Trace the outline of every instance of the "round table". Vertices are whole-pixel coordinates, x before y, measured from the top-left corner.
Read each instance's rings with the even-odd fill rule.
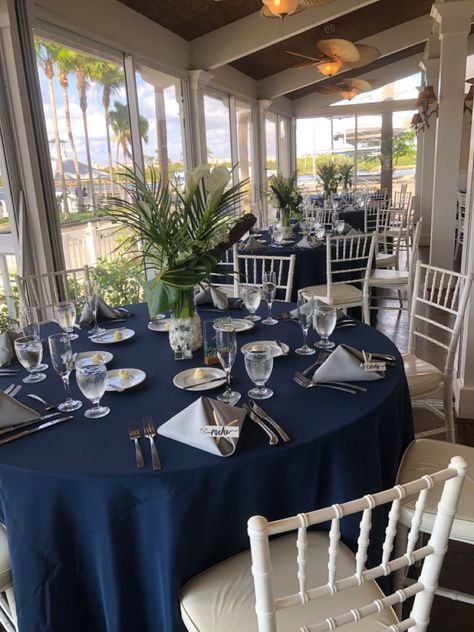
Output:
[[[191,360],[175,362],[165,334],[147,330],[148,314],[146,305],[134,305],[127,325],[137,331],[134,338],[111,346],[93,345],[84,331],[73,344],[74,350],[103,349],[115,354],[110,368],[143,368],[148,376],[140,386],[122,393],[107,393],[102,400],[111,407],[111,415],[99,420],[87,420],[79,409],[72,420],[0,447],[0,516],[7,528],[17,600],[20,630],[58,632],[151,631],[176,632],[184,630],[179,613],[179,589],[191,576],[247,547],[246,522],[252,514],[262,514],[272,520],[381,490],[393,484],[401,455],[413,436],[410,400],[401,358],[389,338],[364,325],[336,331],[332,337],[335,342],[346,342],[366,351],[395,353],[398,361],[381,381],[366,383],[369,392],[353,395],[322,388],[304,390],[291,379],[295,370],[301,370],[314,359],[294,354],[276,359],[269,383],[276,395],[261,403],[265,410],[281,423],[293,441],[271,447],[261,429],[246,419],[235,455],[225,459],[160,436],[156,438],[163,471],[152,471],[148,442],[141,441],[147,467],[137,471],[133,444],[128,437],[128,423],[140,425],[144,415],[151,415],[157,427],[195,400],[200,394],[176,389],[171,381],[177,372],[204,364],[201,350]],[[279,339],[294,348],[301,345],[301,330],[297,323],[282,321],[275,327],[256,326],[253,330],[239,334],[239,346],[252,340]],[[46,381],[24,386],[17,400],[40,409],[26,394],[33,392],[55,403],[63,398],[62,384],[51,368]],[[233,371],[233,386],[245,396],[251,385],[240,350]],[[374,512],[371,539],[376,547],[384,536],[385,514]],[[343,539],[355,548],[358,519],[342,523]],[[210,308],[199,310],[203,321],[219,316]],[[44,336],[58,330],[54,324],[42,327]],[[84,400],[72,377],[72,395]],[[274,313],[289,309],[286,303],[275,303]],[[6,388],[12,378],[0,378],[0,388]],[[243,314],[235,309],[231,314],[236,317]],[[379,552],[372,550],[372,562]],[[205,394],[215,396],[217,389]]]

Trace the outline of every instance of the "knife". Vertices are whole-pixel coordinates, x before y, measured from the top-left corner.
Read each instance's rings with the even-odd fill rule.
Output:
[[[73,419],[72,415],[49,421],[38,426],[23,431],[7,437],[0,440],[0,445],[8,443],[22,437],[27,436],[38,431],[57,424],[61,422]]]
[[[283,429],[276,421],[272,418],[254,401],[250,400],[248,404],[249,408],[256,414],[265,421],[267,421],[278,433],[284,442],[288,442],[291,440],[287,433]]]
[[[269,438],[270,445],[276,445],[279,441],[277,436],[271,429],[267,427],[265,423],[251,410],[247,404],[243,404],[243,408],[252,421],[258,425],[266,434]]]
[[[34,426],[40,422],[56,416],[62,414],[60,411],[59,412],[51,413],[40,417],[34,420],[29,421],[21,424],[18,424],[0,428],[0,435],[6,434],[15,430],[21,430],[26,428],[30,426]]]

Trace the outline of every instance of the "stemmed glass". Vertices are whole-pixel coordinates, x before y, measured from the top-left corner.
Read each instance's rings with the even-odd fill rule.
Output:
[[[246,308],[249,312],[249,315],[245,317],[245,319],[254,322],[260,321],[261,317],[255,314],[255,312],[258,308],[260,304],[262,296],[262,292],[260,288],[255,286],[244,286],[242,289],[242,296],[243,302]]]
[[[344,232],[345,225],[345,221],[343,220],[339,220],[337,221],[336,230],[337,234],[340,235]]]
[[[335,307],[327,305],[317,305],[314,310],[313,324],[314,328],[320,336],[321,340],[314,343],[314,346],[323,349],[330,349],[334,348],[335,344],[327,339],[333,333],[336,323],[337,316]]]
[[[41,363],[43,351],[42,343],[39,337],[33,336],[25,336],[16,339],[14,343],[16,355],[20,363],[29,373],[28,377],[23,378],[23,383],[35,383],[40,382],[46,379],[46,375],[40,372]]]
[[[224,325],[216,331],[216,337],[217,355],[221,365],[225,372],[226,376],[226,391],[217,395],[217,399],[223,402],[231,404],[240,398],[240,393],[232,390],[230,383],[231,380],[230,373],[236,358],[237,350],[236,330],[230,325]]]
[[[74,368],[74,358],[68,333],[58,333],[48,337],[49,348],[53,367],[60,377],[62,379],[66,395],[66,400],[57,407],[60,411],[69,412],[76,410],[82,407],[82,402],[78,400],[73,400],[70,395],[70,386],[69,384],[70,374]]]
[[[71,341],[76,339],[80,336],[72,331],[76,320],[76,309],[74,303],[70,302],[61,302],[54,306],[55,318],[59,325],[68,335]]]
[[[272,234],[273,243],[273,247],[279,248],[283,247],[281,243],[283,239],[284,235],[283,230],[278,226],[274,226]]]
[[[334,211],[332,217],[332,224],[333,234],[336,235],[337,233],[337,228],[339,221],[339,213],[336,211]]]
[[[89,331],[89,336],[93,336],[106,330],[99,327],[97,323],[97,313],[99,302],[99,293],[97,285],[92,280],[87,279],[84,284],[86,300],[93,314],[93,320],[94,324],[93,328]]]
[[[272,317],[272,304],[275,298],[276,292],[276,272],[272,271],[266,272],[264,271],[262,275],[262,296],[266,302],[268,307],[268,314],[267,318],[262,321],[262,324],[267,325],[275,325],[279,322]]]
[[[108,378],[106,365],[103,362],[90,364],[86,358],[76,364],[76,381],[81,391],[84,395],[94,406],[84,412],[85,417],[93,419],[104,417],[110,413],[110,408],[106,406],[100,406],[100,401],[105,392]]]
[[[313,297],[299,290],[297,297],[297,309],[298,319],[303,331],[303,346],[295,350],[298,355],[313,355],[316,351],[307,345],[307,339],[308,331],[311,326],[313,321],[314,305],[314,301]]]
[[[256,386],[248,391],[248,395],[254,399],[267,399],[273,395],[273,391],[265,385],[271,374],[273,366],[273,355],[271,349],[264,347],[261,350],[255,351],[250,350],[245,352],[245,365],[248,375]]]
[[[40,340],[40,326],[37,309],[36,307],[24,307],[19,309],[19,321],[20,327],[24,336],[30,336]],[[49,368],[48,364],[44,363],[40,363],[37,368],[37,371],[43,371]]]

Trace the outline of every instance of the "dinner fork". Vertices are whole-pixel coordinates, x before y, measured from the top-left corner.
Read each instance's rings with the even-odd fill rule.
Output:
[[[136,427],[129,425],[129,438],[134,441],[135,446],[136,466],[140,469],[144,467],[144,461],[141,449],[138,441],[141,437],[140,430]]]
[[[10,392],[14,389],[15,385],[16,384],[10,384],[7,388],[2,391],[6,394],[10,394]]]
[[[152,458],[153,470],[162,470],[161,465],[159,457],[156,446],[154,440],[156,433],[154,425],[151,416],[145,416],[143,419],[143,428],[145,437],[149,438]]]
[[[10,397],[14,398],[19,392],[22,388],[22,385],[20,384],[18,385],[16,385],[9,393]]]
[[[351,386],[345,386],[333,382],[329,383],[315,382],[302,375],[302,374],[297,372],[293,378],[296,383],[305,388],[322,387],[349,393],[353,394],[357,394],[357,390]]]

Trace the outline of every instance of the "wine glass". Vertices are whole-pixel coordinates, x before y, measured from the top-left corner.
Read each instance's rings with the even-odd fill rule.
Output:
[[[105,392],[108,378],[106,365],[102,362],[98,363],[90,363],[85,359],[76,363],[76,381],[81,391],[84,395],[94,406],[84,412],[85,417],[93,419],[104,417],[110,413],[110,408],[106,406],[100,406],[100,401]]]
[[[255,314],[255,312],[258,308],[260,304],[262,296],[262,292],[260,288],[255,286],[244,286],[242,289],[242,296],[243,302],[246,308],[249,312],[249,315],[245,317],[245,319],[254,322],[260,321],[261,317]]]
[[[66,395],[66,400],[57,407],[60,411],[69,412],[76,410],[82,407],[82,402],[78,400],[73,400],[70,395],[70,386],[69,384],[70,374],[74,368],[74,358],[68,333],[58,333],[48,337],[48,341],[52,364],[55,370],[62,379]]]
[[[320,226],[316,228],[315,233],[315,237],[319,240],[320,240],[324,239],[325,233],[325,227],[320,225]]]
[[[338,235],[339,235],[343,234],[345,227],[345,221],[343,220],[338,220],[336,227],[336,231]]]
[[[321,340],[315,343],[314,346],[324,349],[330,349],[334,348],[335,344],[327,340],[334,330],[337,317],[335,308],[328,305],[317,305],[314,310],[313,324],[314,328],[320,336]]]
[[[337,226],[339,222],[339,213],[336,211],[334,211],[332,217],[332,231],[334,235],[337,234]]]
[[[23,383],[35,383],[40,382],[46,379],[46,375],[40,372],[41,363],[43,351],[42,343],[39,337],[35,336],[22,336],[24,337],[17,338],[14,343],[16,355],[20,363],[29,373],[28,377],[23,378]]]
[[[299,289],[297,297],[297,309],[298,319],[303,331],[303,346],[295,350],[298,355],[313,355],[316,351],[307,345],[307,339],[308,331],[311,326],[313,321],[314,305],[314,300],[312,295],[308,295]]]
[[[265,385],[271,374],[273,366],[273,354],[269,347],[264,346],[263,348],[255,351],[249,350],[244,353],[245,361],[245,365],[248,375],[256,386],[248,391],[248,395],[254,399],[267,399],[273,395],[273,391]]]
[[[236,358],[237,350],[236,332],[232,325],[222,325],[222,327],[217,329],[216,334],[217,355],[221,365],[225,372],[226,376],[226,391],[217,395],[217,399],[223,402],[231,404],[240,398],[240,393],[232,390],[230,383],[231,379],[230,374],[231,370]]]
[[[93,314],[93,319],[94,327],[89,331],[89,336],[93,336],[104,331],[104,329],[99,327],[97,323],[97,313],[99,302],[99,293],[98,288],[96,283],[89,279],[86,279],[84,285],[86,300]]]
[[[76,309],[74,303],[70,302],[61,302],[54,306],[55,318],[59,325],[68,335],[71,341],[76,339],[80,336],[72,331],[76,320]]]
[[[24,336],[31,336],[40,339],[40,325],[38,317],[38,312],[36,307],[23,307],[19,309],[19,321],[20,327]],[[49,368],[48,364],[41,362],[36,370],[43,371]]]
[[[273,246],[279,248],[283,247],[281,243],[284,237],[284,233],[280,226],[274,226],[272,236],[273,242]]]
[[[279,322],[272,317],[272,304],[275,298],[276,292],[276,272],[272,271],[266,272],[264,270],[262,277],[262,296],[266,302],[268,307],[268,314],[267,318],[262,321],[262,324],[267,325],[275,325]]]

